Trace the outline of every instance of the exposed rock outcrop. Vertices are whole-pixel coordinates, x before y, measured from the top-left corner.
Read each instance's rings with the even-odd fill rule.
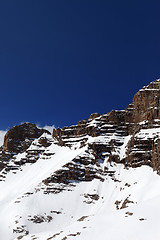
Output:
[[[128,105],[127,109],[120,111],[112,111],[107,114],[100,115],[96,113],[91,115],[88,120],[80,121],[77,125],[60,129],[54,129],[53,136],[59,144],[72,147],[73,145],[77,146],[78,142],[81,147],[87,144],[88,138],[87,136],[93,137],[93,144],[89,144],[90,148],[92,148],[97,159],[103,156],[108,156],[109,161],[123,162],[126,167],[137,167],[145,164],[150,166],[160,174],[160,164],[159,141],[160,136],[158,128],[160,128],[160,80],[156,80],[148,85],[147,87],[143,87],[133,98],[133,103]],[[128,142],[123,150],[124,142],[129,141]],[[147,136],[149,130],[149,138]]]
[[[159,111],[160,103],[160,80],[156,80],[140,90],[133,98],[133,103],[128,105],[128,106],[125,110],[117,111],[112,111],[107,114],[100,115],[97,113],[91,114],[88,120],[79,121],[78,124],[73,126],[54,129],[53,128],[52,141],[60,146],[67,146],[74,149],[86,146],[86,151],[84,155],[78,156],[69,163],[64,166],[64,169],[55,173],[48,179],[43,182],[58,182],[67,183],[74,180],[77,181],[89,181],[96,177],[103,180],[103,176],[107,173],[107,168],[101,169],[98,161],[103,161],[107,158],[108,163],[109,162],[123,163],[126,167],[138,167],[142,165],[149,165],[160,174],[160,115]],[[13,169],[22,164],[37,162],[40,153],[44,152],[44,149],[51,145],[51,141],[45,137],[40,138],[37,144],[43,148],[36,150],[28,150],[34,139],[38,138],[44,133],[50,133],[46,130],[37,128],[35,124],[25,123],[9,130],[5,136],[4,143],[0,153],[0,168]],[[13,167],[7,167],[8,160],[14,158],[15,154],[24,152],[26,150],[26,157],[22,159]],[[49,156],[51,153],[44,153]]]
[[[35,124],[29,123],[24,123],[18,126],[15,126],[9,130],[6,134],[4,138],[3,150],[6,151],[10,152],[19,153],[25,151],[31,144],[33,140],[40,137],[44,132],[48,132],[47,130],[38,128]]]
[[[29,123],[23,123],[23,124],[16,126],[15,126],[9,130],[6,134],[4,138],[4,143],[0,150],[0,170],[7,166],[8,161],[12,159],[16,154],[21,153],[27,150],[34,140],[38,138],[44,133],[50,134],[48,131],[48,130],[38,128],[35,124]],[[48,144],[46,139],[40,139],[39,142],[45,146]],[[39,153],[38,152],[34,153],[34,158],[37,159],[37,156],[35,156]],[[25,161],[23,160],[20,162],[26,162],[26,158]],[[15,169],[15,168],[16,167],[12,168]],[[29,153],[28,156],[29,158]]]
[[[0,234],[2,240],[21,239],[37,239],[41,238],[48,239],[66,239],[80,235],[84,239],[93,239],[94,234],[96,239],[107,236],[111,223],[115,228],[119,227],[122,238],[130,239],[135,223],[149,219],[152,226],[149,237],[152,238],[153,232],[157,231],[155,236],[159,236],[157,225],[158,216],[157,211],[160,197],[158,191],[160,184],[159,177],[154,174],[151,168],[142,165],[151,166],[160,176],[160,116],[159,111],[160,79],[141,89],[134,97],[133,102],[123,111],[112,111],[106,114],[100,115],[96,113],[91,115],[88,120],[79,121],[77,125],[54,129],[52,136],[47,130],[37,128],[35,124],[27,123],[14,127],[7,132],[3,145],[0,149],[0,187],[1,191],[0,204],[1,215]],[[110,233],[112,239],[121,236],[112,228]],[[140,239],[145,239],[144,234],[146,230],[145,224],[141,233]],[[127,223],[130,231],[129,235],[125,235]],[[94,229],[98,225],[98,231],[96,235]],[[155,207],[145,211],[151,205]],[[104,221],[103,229],[100,227]],[[117,233],[112,237],[113,232]],[[142,167],[137,169],[132,168]]]

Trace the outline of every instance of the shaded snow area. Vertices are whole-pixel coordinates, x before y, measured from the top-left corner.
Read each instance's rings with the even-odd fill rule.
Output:
[[[72,149],[68,147],[60,147],[53,142],[50,135],[44,134],[52,144],[45,148],[38,146],[38,140],[35,140],[27,151],[32,151],[39,150],[39,161],[22,165],[13,171],[6,172],[2,172],[1,176],[3,176],[0,182],[0,240],[16,240],[20,239],[27,240],[69,240],[73,239],[78,240],[141,240],[159,239],[159,228],[160,210],[159,206],[160,200],[160,178],[149,166],[144,166],[137,168],[124,169],[123,164],[109,163],[105,157],[100,163],[100,168],[108,168],[108,175],[105,175],[104,180],[100,179],[95,179],[91,181],[71,181],[70,184],[56,183],[51,183],[44,184],[45,179],[51,177],[53,173],[60,169],[65,169],[64,165],[70,162],[76,157],[85,154],[86,146],[78,149]],[[10,165],[17,163],[24,159],[26,153],[16,155],[15,160],[11,160]],[[125,156],[125,145],[119,150],[121,156]],[[45,191],[52,187],[55,191]],[[126,144],[130,138],[124,138]]]
[[[4,137],[6,133],[6,131],[4,131],[0,130],[0,146],[2,146],[3,145]]]

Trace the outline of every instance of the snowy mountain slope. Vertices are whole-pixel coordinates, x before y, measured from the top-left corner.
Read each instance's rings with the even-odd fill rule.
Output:
[[[55,236],[53,239],[73,238],[72,234],[77,234],[74,239],[96,239],[100,236],[100,239],[106,239],[107,234],[109,239],[119,239],[119,234],[122,234],[121,239],[135,239],[135,228],[140,235],[141,240],[144,235],[144,231],[146,234],[145,240],[154,235],[144,230],[148,224],[155,222],[151,230],[155,232],[155,240],[158,235],[156,222],[160,216],[157,211],[157,204],[160,199],[160,193],[157,192],[160,186],[160,178],[152,169],[146,166],[139,168],[126,170],[122,164],[106,163],[111,175],[106,176],[104,181],[96,179],[90,182],[77,182],[63,188],[63,190],[56,194],[50,193],[44,195],[44,188],[41,181],[47,177],[72,159],[77,155],[83,152],[85,148],[74,150],[64,147],[62,148],[53,144],[49,150],[55,153],[50,159],[39,159],[36,163],[22,166],[21,171],[16,172],[10,172],[6,177],[5,182],[1,182],[0,189],[3,194],[0,199],[1,203],[0,209],[1,215],[0,227],[1,239],[7,240],[16,238],[17,232],[19,237],[27,235],[22,239],[34,239],[33,235],[40,239],[49,239],[61,231],[60,235]],[[20,159],[20,155],[16,158]],[[103,162],[101,166],[103,170]],[[151,208],[149,212],[147,208]]]
[[[95,240],[99,239],[104,240],[136,240],[159,239],[159,228],[160,211],[159,207],[160,197],[160,114],[159,110],[160,98],[160,81],[158,80],[141,89],[135,96],[133,102],[124,111],[112,111],[106,115],[92,114],[88,120],[81,121],[75,126],[53,129],[53,135],[48,131],[37,128],[35,124],[25,123],[9,130],[5,136],[3,145],[0,150],[0,232],[0,240],[17,240],[21,239],[61,240],[80,239]]]
[[[95,179],[91,182],[84,182],[74,183],[74,186],[68,186],[63,191],[56,194],[44,194],[43,187],[38,186],[42,179],[49,175],[48,170],[44,165],[51,162],[47,160],[47,162],[35,163],[34,171],[30,171],[31,166],[22,168],[22,172],[17,174],[10,174],[6,180],[6,184],[1,185],[1,190],[4,194],[3,199],[1,197],[1,220],[0,225],[1,239],[7,240],[16,238],[17,232],[19,237],[27,235],[22,239],[33,239],[37,236],[37,239],[62,239],[66,237],[69,239],[84,239],[119,239],[119,235],[123,239],[149,239],[154,236],[154,239],[158,239],[158,225],[160,214],[157,209],[160,198],[160,193],[157,192],[160,186],[160,179],[158,175],[152,171],[151,167],[143,166],[140,168],[126,170],[123,165],[113,163],[112,165],[108,164],[110,171],[114,173],[114,178],[108,175],[104,182]],[[70,161],[70,150],[65,148],[66,160]],[[55,165],[52,163],[49,168],[53,173]],[[58,158],[61,157],[57,150],[55,154]],[[41,171],[42,175],[34,178]],[[21,175],[23,172],[23,181]],[[59,235],[53,236],[59,233]]]

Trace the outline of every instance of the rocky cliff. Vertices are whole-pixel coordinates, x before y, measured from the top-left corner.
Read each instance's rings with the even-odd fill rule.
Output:
[[[1,206],[0,231],[0,239],[4,240],[19,239],[40,239],[45,240],[56,239],[65,240],[73,237],[79,239],[94,239],[93,235],[88,231],[86,235],[92,237],[85,238],[82,233],[86,226],[81,226],[84,221],[99,212],[100,206],[103,209],[102,205],[110,209],[121,210],[139,203],[139,196],[132,193],[140,190],[145,183],[138,185],[138,181],[142,181],[139,176],[147,174],[143,172],[145,166],[156,173],[160,174],[160,114],[159,110],[160,98],[160,80],[156,80],[140,90],[134,97],[132,102],[125,110],[117,111],[112,111],[106,114],[100,115],[97,113],[91,114],[88,120],[82,120],[76,125],[68,127],[54,129],[52,135],[46,130],[38,128],[35,124],[27,123],[14,127],[7,132],[4,139],[4,143],[0,150],[0,189],[2,196],[0,199]],[[73,233],[66,233],[66,229],[67,225],[66,220],[71,226],[76,224],[78,230]],[[132,216],[133,212],[125,211],[125,217]],[[134,170],[138,175],[131,177]],[[10,220],[4,220],[7,213]],[[138,219],[145,220],[144,215]],[[61,221],[62,227],[58,226]],[[77,207],[82,210],[77,211]],[[100,239],[104,239],[102,235]],[[116,239],[115,236],[111,239]]]
[[[143,165],[149,165],[160,174],[160,151],[159,153],[160,143],[159,139],[160,135],[160,79],[151,83],[146,87],[144,87],[134,96],[133,101],[125,110],[119,111],[112,111],[107,114],[100,115],[98,114],[92,114],[87,121],[85,120],[79,122],[78,125],[69,127],[59,128],[53,131],[53,138],[57,140],[57,144],[71,147],[76,146],[83,147],[88,141],[89,137],[93,139],[88,143],[88,149],[94,153],[95,159],[102,159],[107,156],[109,161],[115,161],[119,163],[123,163],[126,167],[137,167]]]
[[[112,111],[106,114],[100,115],[97,113],[91,114],[88,120],[79,121],[77,125],[61,128],[53,129],[52,140],[44,138],[39,138],[39,146],[47,147],[52,142],[60,146],[65,146],[74,149],[81,148],[86,146],[85,154],[81,157],[79,156],[65,166],[65,171],[59,171],[58,174],[53,181],[61,181],[61,179],[66,182],[73,180],[82,179],[87,181],[97,177],[101,178],[101,176],[96,173],[106,174],[100,169],[93,174],[93,165],[99,166],[98,161],[106,159],[110,162],[123,163],[125,167],[138,167],[142,165],[148,165],[160,174],[160,113],[159,109],[160,99],[160,80],[156,80],[140,90],[133,98],[133,103],[128,106],[125,110],[117,111]],[[9,159],[14,159],[14,155],[19,153],[26,152],[26,156],[17,163],[19,165],[24,163],[37,161],[39,152],[42,152],[42,150],[31,151],[27,150],[35,138],[36,140],[44,133],[50,133],[46,130],[37,128],[35,124],[25,123],[9,130],[5,136],[3,145],[0,154],[0,165],[2,169],[5,165],[8,170],[13,168],[8,166]],[[79,163],[82,164],[79,170]],[[13,169],[17,168],[16,165]]]

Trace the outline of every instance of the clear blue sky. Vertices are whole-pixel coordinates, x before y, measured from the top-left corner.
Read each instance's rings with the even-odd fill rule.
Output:
[[[0,117],[0,129],[5,129],[19,123],[27,121],[41,124],[41,126],[54,124],[61,127],[77,123],[80,120],[88,118],[92,112],[106,113],[113,109],[124,109],[132,100],[134,94],[143,86],[160,77],[160,2],[143,0],[125,1],[89,0],[6,0],[0,2]]]

